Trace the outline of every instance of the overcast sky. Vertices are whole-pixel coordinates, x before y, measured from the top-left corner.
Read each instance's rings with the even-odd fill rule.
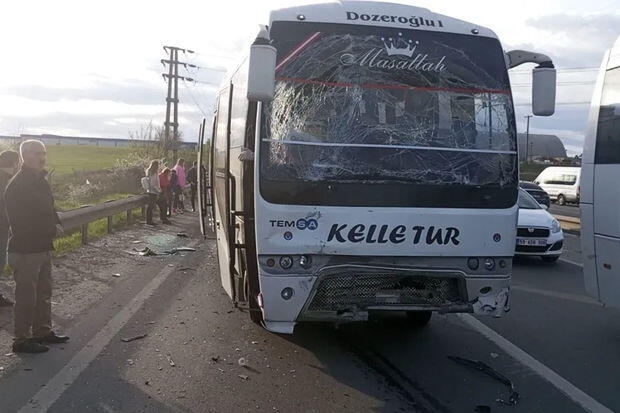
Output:
[[[179,55],[183,60],[198,65],[201,69],[180,69],[179,74],[197,79],[199,83],[179,83],[180,106],[179,120],[184,140],[196,140],[200,119],[211,116],[216,90],[225,69],[235,64],[246,51],[259,23],[267,23],[269,10],[309,1],[229,1],[215,2],[182,0],[168,1],[146,1],[110,0],[103,2],[48,0],[3,2],[0,17],[0,43],[3,56],[0,68],[0,135],[40,133],[123,138],[150,122],[160,126],[165,119],[165,101],[167,86],[160,74],[165,70],[159,60],[166,57],[162,45],[172,45],[195,50],[195,54]],[[550,118],[536,117],[530,120],[530,133],[555,134],[561,138],[570,154],[580,153],[594,81],[604,52],[620,33],[620,0],[526,0],[511,2],[482,0],[456,1],[402,0],[407,3],[488,27],[498,34],[505,50],[526,49],[547,54],[553,58],[558,70],[558,86],[556,114]],[[530,113],[532,65],[522,65],[511,72],[519,133],[525,131],[525,115]]]

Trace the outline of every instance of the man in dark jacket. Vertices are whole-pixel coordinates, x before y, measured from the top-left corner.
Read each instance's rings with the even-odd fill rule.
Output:
[[[57,335],[52,329],[51,316],[51,297],[52,293],[51,262],[52,241],[55,236],[63,233],[59,218],[54,209],[54,201],[50,187],[45,178],[46,149],[43,143],[35,140],[28,140],[19,145],[22,164],[20,171],[10,180],[5,193],[6,210],[11,228],[11,234],[8,247],[10,265],[13,271],[16,284],[14,316],[15,338],[12,348],[14,352],[40,353],[50,349],[44,343],[65,343],[69,337]]]
[[[8,219],[6,215],[4,197],[4,192],[7,185],[12,176],[17,172],[19,163],[19,154],[15,151],[7,150],[0,153],[0,276],[1,276],[6,266],[7,258],[7,248],[9,232],[9,226]],[[8,307],[13,306],[13,302],[7,298],[3,296],[1,289],[0,291],[0,307]]]
[[[186,178],[187,181],[190,185],[190,192],[191,204],[192,212],[195,212],[195,204],[197,188],[197,163],[195,160],[192,167],[187,171]]]

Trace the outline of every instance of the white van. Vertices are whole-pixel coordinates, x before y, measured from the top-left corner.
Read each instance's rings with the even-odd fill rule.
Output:
[[[568,202],[575,203],[579,203],[580,195],[580,183],[581,167],[548,167],[542,171],[534,181],[537,184],[548,194],[551,200],[555,200],[559,205],[563,205]]]

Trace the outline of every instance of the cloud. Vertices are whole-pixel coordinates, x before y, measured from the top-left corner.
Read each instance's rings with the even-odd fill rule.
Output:
[[[604,14],[583,16],[566,14],[554,14],[526,20],[527,26],[539,32],[537,44],[527,43],[517,44],[512,48],[540,51],[550,55],[558,68],[567,67],[598,67],[605,51],[611,47],[618,35],[618,27],[620,27],[620,14]]]

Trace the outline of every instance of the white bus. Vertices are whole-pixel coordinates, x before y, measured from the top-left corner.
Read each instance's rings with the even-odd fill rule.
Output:
[[[620,174],[620,36],[603,58],[591,104],[588,126],[583,150],[581,184],[581,237],[584,279],[587,292],[605,304],[620,308],[620,185],[618,181]]]
[[[426,325],[433,311],[499,315],[507,310],[517,219],[518,158],[514,109],[507,69],[528,61],[540,64],[533,71],[533,112],[539,115],[552,115],[555,102],[555,70],[548,56],[521,51],[505,52],[492,30],[419,8],[386,3],[342,1],[272,10],[269,22],[252,45],[249,57],[230,73],[219,92],[212,135],[212,181],[201,186],[212,190],[219,263],[223,287],[235,303],[247,303],[253,319],[274,332],[292,333],[296,323],[307,321],[343,322],[365,320],[376,311],[398,311],[416,325]]]

